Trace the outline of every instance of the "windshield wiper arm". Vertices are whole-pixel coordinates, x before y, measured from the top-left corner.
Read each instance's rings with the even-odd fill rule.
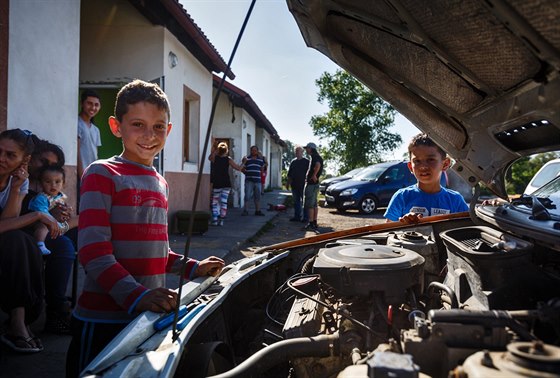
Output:
[[[512,205],[524,205],[530,207],[534,207],[536,203],[540,204],[546,209],[556,209],[556,205],[547,197],[537,197],[533,195],[523,195],[522,197],[512,200]]]

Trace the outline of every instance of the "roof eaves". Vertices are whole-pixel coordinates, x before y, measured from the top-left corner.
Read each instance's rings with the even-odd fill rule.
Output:
[[[227,71],[227,65],[219,53],[206,36],[179,2],[178,0],[162,0],[156,1],[128,0],[145,16],[153,23],[165,26],[209,71],[221,73]],[[227,77],[231,79],[236,78],[230,68],[227,73]]]
[[[254,118],[258,127],[264,128],[275,142],[285,147],[285,143],[279,136],[277,131],[248,93],[229,82],[225,81],[223,88],[224,92],[234,96],[238,100],[234,102],[234,104],[243,108]],[[221,80],[217,75],[213,75],[213,81],[214,87],[218,88]]]

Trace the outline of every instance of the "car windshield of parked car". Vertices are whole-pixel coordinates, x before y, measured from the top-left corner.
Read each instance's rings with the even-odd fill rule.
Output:
[[[358,167],[360,168],[356,168],[348,172],[343,175],[345,177],[355,177],[358,173],[364,169],[363,167]]]
[[[553,180],[533,192],[529,195],[525,195],[517,200],[513,200],[512,204],[531,208],[533,205],[533,198],[537,198],[538,200],[553,218],[560,217],[560,175]]]
[[[545,184],[557,176],[560,170],[560,160],[559,162],[546,165],[535,177],[531,184],[535,187],[539,187]]]
[[[366,168],[359,173],[354,177],[354,179],[363,181],[367,181],[376,180],[386,171],[387,167],[382,167],[375,165]]]

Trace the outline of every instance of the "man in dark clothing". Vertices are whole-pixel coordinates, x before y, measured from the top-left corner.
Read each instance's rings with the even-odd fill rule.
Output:
[[[305,229],[312,230],[317,230],[318,203],[319,183],[319,177],[321,176],[323,169],[323,160],[317,151],[317,146],[313,143],[308,143],[305,147],[307,153],[311,159],[306,177],[306,184],[304,194],[304,209],[308,212],[309,222],[305,227]]]
[[[303,219],[302,216],[302,206],[306,177],[307,172],[309,168],[309,160],[303,156],[303,149],[300,145],[295,148],[295,154],[296,158],[291,161],[287,176],[287,184],[286,186],[289,191],[291,186],[292,197],[294,202],[294,216],[289,221],[299,221],[308,222],[308,211],[303,211]]]

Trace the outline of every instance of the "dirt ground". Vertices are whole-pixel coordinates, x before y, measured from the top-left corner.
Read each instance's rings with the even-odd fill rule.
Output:
[[[303,230],[304,223],[288,221],[293,215],[293,209],[289,208],[281,212],[261,230],[258,236],[241,246],[241,257],[249,255],[257,248],[308,236],[315,235],[315,233]],[[368,215],[361,214],[355,210],[350,210],[344,213],[337,212],[336,209],[327,207],[319,207],[318,223],[320,232],[323,233],[342,230],[369,225],[384,223],[385,219],[383,218],[384,208],[377,210],[372,214]]]

